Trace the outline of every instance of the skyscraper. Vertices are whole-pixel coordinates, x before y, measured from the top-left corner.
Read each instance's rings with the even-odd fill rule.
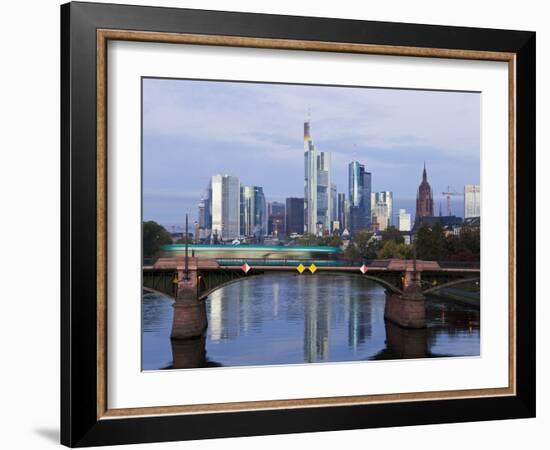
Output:
[[[338,193],[337,217],[337,219],[340,223],[340,227],[342,231],[347,228],[346,213],[346,202],[345,193]]]
[[[332,215],[331,212],[332,203],[331,198],[330,162],[330,153],[326,152],[318,152],[317,157],[317,224],[322,224],[324,230],[330,230],[330,224]]]
[[[411,229],[411,214],[407,213],[405,209],[399,209],[399,228],[398,226],[399,231],[410,231]]]
[[[312,140],[310,130],[310,121],[304,122],[304,232],[314,234],[319,233],[319,230],[330,230],[330,225],[332,218],[332,213],[333,203],[332,199],[331,178],[330,172],[331,168],[331,158],[329,152],[318,152],[315,147]]]
[[[422,176],[422,180],[419,186],[417,194],[416,207],[416,218],[421,217],[430,216],[434,216],[433,201],[433,197],[431,187],[427,180],[427,175],[425,163]]]
[[[371,202],[368,200],[371,198],[372,188],[372,173],[365,171],[364,174],[364,180],[363,184],[364,192],[363,199],[364,197],[364,203],[366,222],[365,224],[366,228],[370,228],[371,224]]]
[[[240,183],[238,177],[226,175],[214,175],[211,179],[211,192],[212,233],[219,238],[226,239],[231,239],[237,237],[240,232]]]
[[[268,203],[268,234],[278,236],[285,234],[285,204],[275,201]]]
[[[480,193],[480,185],[465,185],[464,192],[464,218],[476,217],[480,217],[480,200],[481,202]]]
[[[315,233],[317,220],[317,155],[310,133],[310,124],[308,120],[304,125],[304,206],[303,210],[304,220],[304,229],[299,232],[300,234],[307,233]]]
[[[199,201],[198,206],[198,227],[204,229],[205,227],[206,218],[205,209],[205,201],[203,196]]]
[[[240,186],[240,234],[244,236],[253,237],[257,240],[261,240],[266,232],[265,226],[266,220],[266,205],[265,198],[262,187],[254,186]]]
[[[203,198],[204,202],[204,226],[206,230],[211,231],[212,225],[212,192],[211,183],[209,183],[206,189],[205,194]]]
[[[290,235],[294,233],[302,235],[304,232],[304,198],[286,198],[286,218],[285,222],[286,234]]]
[[[371,193],[371,211],[372,217],[371,219],[372,223],[376,229],[382,231],[392,225],[393,205],[393,194],[389,191],[383,191],[381,192],[377,192]]]
[[[199,200],[198,205],[198,220],[196,224],[195,239],[199,242],[206,240],[211,236],[212,217],[211,214],[211,195],[212,197],[211,183],[209,183],[205,193]]]
[[[330,217],[331,222],[337,221],[338,219],[338,198],[337,187],[335,183],[331,184],[330,194],[331,206],[331,219]]]
[[[348,166],[349,211],[349,223],[345,224],[352,235],[363,229],[370,227],[371,217],[371,208],[370,201],[372,177],[370,172],[365,172],[365,166],[356,161],[352,161]]]

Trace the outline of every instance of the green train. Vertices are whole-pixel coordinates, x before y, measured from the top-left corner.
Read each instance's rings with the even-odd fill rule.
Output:
[[[344,264],[340,259],[343,252],[339,247],[317,246],[280,246],[258,245],[210,245],[188,244],[188,256],[204,259],[214,259],[223,265],[240,265],[247,261],[262,261],[266,265],[298,265],[305,262],[313,262],[318,266]],[[162,247],[163,257],[185,257],[185,244],[171,244]]]

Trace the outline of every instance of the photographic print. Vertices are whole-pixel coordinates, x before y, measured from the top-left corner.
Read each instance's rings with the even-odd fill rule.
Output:
[[[475,92],[379,88],[364,86],[332,86],[144,77],[142,81],[142,215],[143,221],[142,370],[152,370],[374,361],[446,357],[475,357],[480,355],[480,109],[481,93]]]
[[[171,8],[84,3],[61,6],[61,443],[72,447],[375,428],[534,417],[536,413],[535,352],[535,178],[535,32]]]

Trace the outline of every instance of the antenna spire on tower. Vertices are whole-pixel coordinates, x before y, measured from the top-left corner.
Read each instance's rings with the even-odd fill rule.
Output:
[[[423,181],[427,181],[427,177],[426,166],[425,159],[424,161],[424,165],[422,177]]]

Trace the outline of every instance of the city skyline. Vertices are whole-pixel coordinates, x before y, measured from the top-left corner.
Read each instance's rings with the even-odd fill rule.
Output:
[[[413,215],[416,192],[420,179],[420,164],[426,158],[434,197],[434,214],[438,215],[440,201],[446,215],[446,199],[441,193],[449,186],[461,192],[466,184],[479,184],[479,94],[361,88],[348,88],[175,80],[144,79],[143,131],[144,135],[143,210],[144,220],[156,220],[166,225],[182,224],[185,213],[189,213],[192,222],[198,220],[197,206],[209,179],[217,173],[237,176],[243,186],[262,186],[267,202],[278,201],[284,203],[289,197],[303,197],[304,189],[302,127],[305,120],[303,112],[297,123],[290,123],[287,117],[298,116],[300,112],[294,101],[294,94],[312,109],[312,132],[317,152],[330,154],[331,168],[327,189],[348,195],[348,164],[358,160],[372,176],[372,192],[393,191],[394,212],[404,208]],[[418,114],[424,117],[416,133],[403,134],[411,125],[399,126],[404,116],[411,115],[422,95],[422,111],[432,106],[430,114]],[[231,129],[221,121],[230,106],[234,106],[232,124],[238,119],[249,124]],[[462,199],[452,198],[453,213],[462,217],[464,208]],[[359,104],[367,105],[377,113],[357,116]],[[380,125],[392,120],[395,128],[391,134]],[[259,103],[265,105],[252,116],[248,108]],[[456,131],[448,137],[441,136],[441,128]],[[465,143],[463,152],[456,149],[457,140]],[[345,104],[349,105],[349,115],[341,116]],[[193,164],[193,171],[180,170]],[[228,157],[216,158],[224,150]],[[212,94],[219,100],[211,105]],[[472,115],[477,122],[477,126],[472,126]],[[266,121],[262,127],[256,124],[260,121]]]

